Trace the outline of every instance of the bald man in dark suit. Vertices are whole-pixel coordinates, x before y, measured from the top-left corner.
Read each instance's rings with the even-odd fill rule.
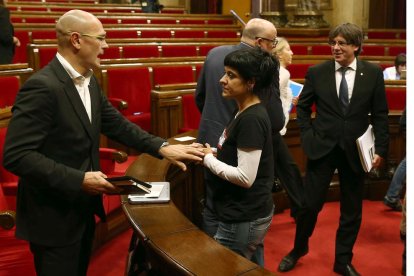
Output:
[[[186,159],[201,161],[202,151],[191,146],[177,145],[168,145],[164,139],[151,135],[126,119],[112,106],[103,94],[92,71],[100,65],[99,57],[108,46],[105,40],[106,34],[100,21],[92,14],[79,10],[71,10],[60,18],[56,26],[58,45],[58,54],[46,67],[35,74],[24,84],[17,96],[13,109],[13,115],[8,128],[4,150],[4,167],[19,176],[17,206],[16,237],[29,241],[38,275],[86,275],[93,241],[95,221],[94,214],[105,220],[105,215],[102,202],[102,193],[117,193],[117,188],[107,181],[99,166],[99,143],[101,134],[142,152],[148,153],[159,158],[163,157],[185,170],[186,166],[181,160]]]

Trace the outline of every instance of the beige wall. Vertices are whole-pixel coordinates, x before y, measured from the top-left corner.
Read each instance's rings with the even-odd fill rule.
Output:
[[[251,1],[249,0],[223,0],[223,8],[222,12],[227,15],[230,14],[230,10],[234,10],[242,19],[243,21],[247,22],[250,18],[251,5]]]
[[[171,7],[178,6],[184,6],[182,7],[186,6],[186,2],[188,1],[184,0],[159,0],[159,3],[165,6],[173,6]]]
[[[342,23],[348,22],[356,24],[363,28],[368,28],[369,12],[369,0],[349,0],[345,1],[341,0],[332,0],[332,6],[335,13],[334,17],[332,10],[326,13],[326,20],[332,25],[330,26],[335,26]]]

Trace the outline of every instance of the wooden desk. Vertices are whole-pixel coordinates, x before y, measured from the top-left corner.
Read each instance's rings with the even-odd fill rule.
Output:
[[[126,174],[147,181],[170,181],[171,199],[170,203],[155,204],[132,205],[128,203],[127,196],[122,196],[122,207],[127,217],[144,247],[147,260],[151,263],[152,270],[160,275],[276,275],[271,272],[244,258],[216,242],[197,227],[201,222],[201,206],[200,201],[204,193],[203,181],[196,181],[197,178],[202,177],[201,167],[190,163],[186,172],[182,172],[176,167],[171,165],[165,160],[160,160],[143,153],[128,169]],[[175,139],[168,139],[171,144],[178,143]],[[185,135],[193,135],[197,132],[182,134]]]

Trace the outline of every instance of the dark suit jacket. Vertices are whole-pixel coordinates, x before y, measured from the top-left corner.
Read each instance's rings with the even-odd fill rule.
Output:
[[[13,41],[14,31],[13,27],[10,21],[10,13],[8,9],[4,6],[0,6],[0,64],[8,64],[12,63],[13,55],[14,57],[14,45]]]
[[[352,97],[347,112],[343,114],[337,94],[335,76],[335,61],[331,60],[309,68],[307,73],[304,87],[297,106],[297,121],[301,129],[301,138],[302,146],[309,159],[318,159],[326,155],[338,144],[342,145],[345,150],[348,159],[354,171],[359,172],[363,171],[359,158],[355,140],[364,133],[370,123],[369,116],[374,129],[376,154],[386,158],[388,147],[388,112],[383,75],[380,67],[365,61],[357,60],[357,67]],[[311,119],[311,109],[314,102],[316,106],[316,117],[312,123]]]
[[[80,240],[87,218],[94,214],[104,217],[101,197],[87,195],[81,189],[85,171],[99,170],[99,142],[101,133],[122,143],[135,148],[141,152],[147,152],[155,156],[164,140],[147,133],[125,119],[104,97],[95,77],[91,77],[90,86],[92,122],[90,122],[78,92],[69,76],[56,57],[46,67],[31,77],[23,86],[17,96],[6,138],[4,154],[4,166],[19,177],[17,204],[16,236],[39,244],[50,246],[64,246]]]
[[[224,60],[226,55],[237,50],[249,47],[251,47],[243,43],[230,46],[220,46],[213,49],[209,52],[207,56],[198,80],[195,95],[196,104],[201,114],[201,118],[198,133],[198,142],[203,143],[209,143],[212,147],[216,147],[220,136],[233,115],[237,107],[236,103],[232,100],[224,99],[222,95],[222,87],[219,81],[224,76]],[[271,121],[273,133],[277,133],[283,128],[284,122],[284,116],[280,98],[280,92],[278,88],[271,96],[266,105],[267,110]],[[274,72],[277,74],[277,88],[279,83],[278,72]]]

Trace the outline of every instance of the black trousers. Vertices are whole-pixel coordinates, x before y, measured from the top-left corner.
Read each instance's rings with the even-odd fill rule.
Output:
[[[291,213],[292,218],[297,216],[298,210],[302,207],[303,203],[303,182],[301,174],[299,169],[296,163],[292,157],[286,144],[282,136],[278,133],[273,135],[272,140],[273,140],[274,160],[274,167],[275,177],[278,177],[283,187],[287,193],[290,201]]]
[[[336,233],[335,256],[335,262],[339,264],[344,264],[351,263],[353,255],[352,251],[360,228],[362,217],[362,207],[364,176],[364,172],[354,172],[351,168],[344,151],[337,145],[329,154],[322,158],[317,160],[308,160],[304,186],[304,207],[298,212],[294,250],[302,250],[308,246],[308,241],[314,230],[317,221],[317,217],[324,204],[332,178],[336,169],[338,169],[340,185],[340,215],[339,226]]]
[[[34,258],[36,272],[38,276],[57,276],[55,275],[64,276],[86,276],[90,258],[95,227],[95,222],[94,217],[92,214],[87,223],[82,239],[74,244],[68,246],[58,247],[45,246],[33,243],[30,243],[30,248]]]

